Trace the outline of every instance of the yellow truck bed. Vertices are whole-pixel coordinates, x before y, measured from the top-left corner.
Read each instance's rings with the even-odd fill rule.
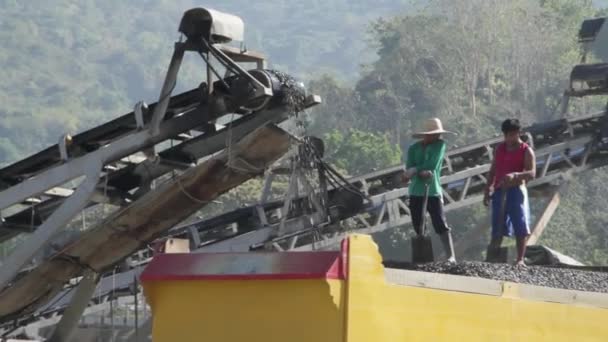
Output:
[[[341,252],[244,253],[159,255],[142,275],[146,296],[153,310],[153,341],[346,341],[350,342],[395,341],[608,341],[608,294],[557,289],[477,278],[385,268],[377,247],[368,235],[352,235],[343,243]]]

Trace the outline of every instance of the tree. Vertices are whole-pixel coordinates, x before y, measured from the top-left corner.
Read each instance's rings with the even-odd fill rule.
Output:
[[[309,134],[323,136],[332,130],[338,130],[345,131],[349,128],[359,126],[358,103],[357,93],[351,88],[340,84],[335,78],[326,74],[310,82],[309,87],[312,93],[320,95],[323,100],[323,104],[313,108],[309,116],[308,129]]]
[[[595,11],[590,1],[537,1],[438,0],[429,2],[414,13],[376,21],[370,30],[371,40],[378,52],[378,60],[369,66],[356,86],[359,119],[357,129],[390,134],[392,141],[403,141],[426,117],[439,116],[449,128],[461,134],[454,141],[459,144],[469,143],[494,135],[500,122],[506,117],[517,117],[526,124],[543,121],[559,115],[555,108],[564,89],[567,76],[580,57],[576,41],[576,32],[583,19],[594,15]],[[604,228],[608,222],[599,197],[594,197],[594,193],[608,191],[607,183],[597,171],[590,176],[572,183],[542,242],[570,254],[584,262],[593,263],[606,262],[608,255],[606,250],[608,233]],[[573,101],[569,114],[574,115],[588,112],[595,106],[602,105],[601,100]],[[456,236],[471,225],[467,223],[457,227]]]
[[[356,175],[391,166],[396,165],[401,161],[401,151],[398,145],[391,144],[387,134],[381,134],[366,132],[354,129],[350,129],[344,133],[336,129],[325,136],[326,150],[328,151],[327,160],[341,169],[346,170],[352,175]]]

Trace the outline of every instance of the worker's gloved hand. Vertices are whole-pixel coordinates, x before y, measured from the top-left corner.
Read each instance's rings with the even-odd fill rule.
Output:
[[[422,171],[418,174],[419,176],[420,177],[424,179],[428,179],[432,177],[433,175],[433,173],[431,171],[425,170],[423,171]]]

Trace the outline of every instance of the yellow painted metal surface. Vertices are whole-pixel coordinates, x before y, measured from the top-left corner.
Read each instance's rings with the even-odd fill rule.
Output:
[[[308,280],[221,280],[157,281],[144,283],[146,297],[151,305],[153,316],[153,342],[193,341],[201,342],[236,341],[307,341],[343,341],[344,296],[343,295],[343,280],[312,279]]]
[[[369,236],[352,235],[349,242],[347,280],[310,279],[306,280],[214,280],[150,281],[144,283],[145,292],[153,312],[153,341],[160,341],[327,341],[336,342],[407,341],[608,341],[608,309],[588,305],[551,303],[530,297],[529,287],[505,282],[502,288],[494,286],[493,295],[452,291],[387,283],[378,249]]]
[[[350,238],[349,276],[347,282],[347,342],[388,341],[536,341],[608,341],[608,310],[604,309],[519,299],[517,291],[518,284],[508,284],[502,297],[387,284],[384,279],[384,273],[377,247],[368,236],[355,235]]]

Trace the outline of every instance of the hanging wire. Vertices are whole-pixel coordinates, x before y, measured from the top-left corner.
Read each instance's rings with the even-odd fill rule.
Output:
[[[211,202],[209,201],[202,200],[194,196],[190,193],[184,188],[180,178],[178,176],[176,179],[176,182],[181,192],[187,197],[191,200],[199,204],[204,205],[205,205]]]

